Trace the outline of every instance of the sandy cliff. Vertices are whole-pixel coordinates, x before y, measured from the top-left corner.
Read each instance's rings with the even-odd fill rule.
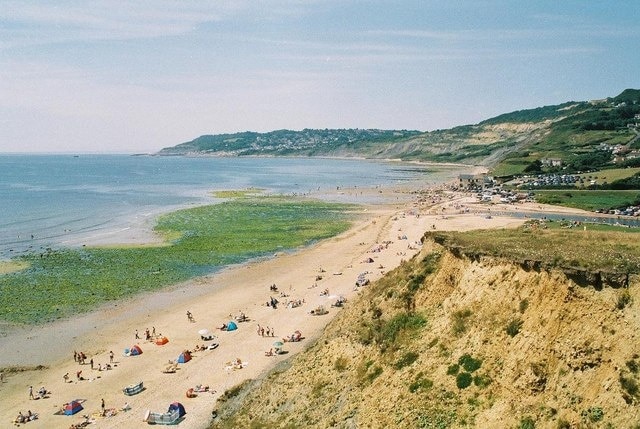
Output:
[[[640,424],[639,408],[640,352],[637,335],[640,326],[638,277],[630,276],[628,287],[596,287],[576,284],[563,270],[527,267],[520,263],[479,256],[472,258],[448,250],[433,242],[427,242],[420,254],[372,285],[359,299],[348,304],[314,345],[267,377],[252,382],[253,391],[231,392],[228,399],[219,403],[220,416],[213,427],[373,427],[407,427],[585,428],[596,427],[635,428]]]

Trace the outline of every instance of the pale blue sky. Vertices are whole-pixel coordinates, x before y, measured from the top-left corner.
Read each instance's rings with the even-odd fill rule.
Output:
[[[640,88],[640,1],[502,0],[439,1],[419,0],[358,0],[180,1],[158,0],[132,1],[0,1],[0,152],[153,152],[205,134],[311,128],[367,128],[431,130],[473,123],[510,111],[575,100],[586,100],[614,96],[626,88]]]

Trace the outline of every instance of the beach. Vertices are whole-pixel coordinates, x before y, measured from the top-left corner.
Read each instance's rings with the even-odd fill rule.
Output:
[[[396,191],[396,203],[364,206],[361,216],[347,232],[297,251],[280,253],[270,258],[231,267],[213,275],[198,278],[162,291],[107,305],[95,312],[41,327],[27,328],[0,339],[5,356],[0,359],[0,367],[25,367],[26,371],[5,373],[0,389],[2,427],[9,425],[19,412],[38,413],[38,419],[24,424],[30,428],[65,428],[87,421],[92,423],[90,427],[107,428],[142,425],[146,410],[162,413],[174,402],[181,402],[187,411],[180,428],[207,428],[218,397],[244,380],[256,378],[311,344],[340,308],[332,306],[341,296],[348,302],[357,299],[361,289],[354,284],[360,274],[373,282],[418,252],[421,238],[426,230],[459,230],[512,227],[525,221],[507,216],[486,216],[494,207],[477,203],[475,197],[453,192],[409,195],[404,191]],[[290,336],[299,330],[303,339],[296,342],[284,341],[283,354],[265,356],[275,343]],[[212,350],[195,350],[212,342],[200,339],[200,329],[207,329],[216,335],[219,346]],[[72,416],[56,415],[64,404],[77,399],[84,408]],[[178,364],[174,373],[162,372],[185,350],[192,351],[192,360]],[[217,329],[243,312],[250,320],[238,323],[235,331]],[[122,388],[144,381],[145,389],[136,396],[124,396]],[[499,210],[547,210],[542,205],[505,205]],[[50,392],[44,399],[29,399],[29,385],[36,391],[43,386]],[[170,340],[162,346],[144,339],[147,328],[156,337],[165,336]],[[187,391],[198,386],[208,386],[208,390],[188,399]],[[143,353],[137,356],[125,356],[124,351],[138,344]],[[84,365],[74,361],[74,350],[87,356]],[[326,315],[314,315],[320,305],[329,311]],[[266,305],[273,298],[278,301],[276,308]],[[301,301],[300,306],[287,305],[288,301]],[[258,325],[266,330],[264,336],[259,333]],[[187,311],[193,315],[193,322],[187,316]],[[106,415],[102,416],[102,399]],[[233,366],[238,358],[242,364]]]

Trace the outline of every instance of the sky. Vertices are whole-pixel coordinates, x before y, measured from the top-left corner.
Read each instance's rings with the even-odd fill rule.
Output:
[[[474,123],[514,110],[615,96],[627,88],[640,88],[640,1],[556,0],[517,1],[497,0],[142,0],[130,1],[0,0],[0,152],[151,153],[207,134],[313,128],[362,128],[432,130]]]

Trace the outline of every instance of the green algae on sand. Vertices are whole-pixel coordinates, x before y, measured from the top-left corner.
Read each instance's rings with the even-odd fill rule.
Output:
[[[241,263],[251,259],[302,246],[336,235],[346,230],[350,224],[350,212],[355,206],[310,200],[281,197],[236,198],[219,204],[183,209],[159,217],[155,229],[170,245],[149,247],[141,246],[66,248],[31,254],[19,258],[15,263],[27,264],[23,270],[0,275],[0,311],[3,321],[20,324],[42,323],[95,309],[106,302],[125,298],[142,292],[156,290],[201,275],[209,274],[227,265]]]

